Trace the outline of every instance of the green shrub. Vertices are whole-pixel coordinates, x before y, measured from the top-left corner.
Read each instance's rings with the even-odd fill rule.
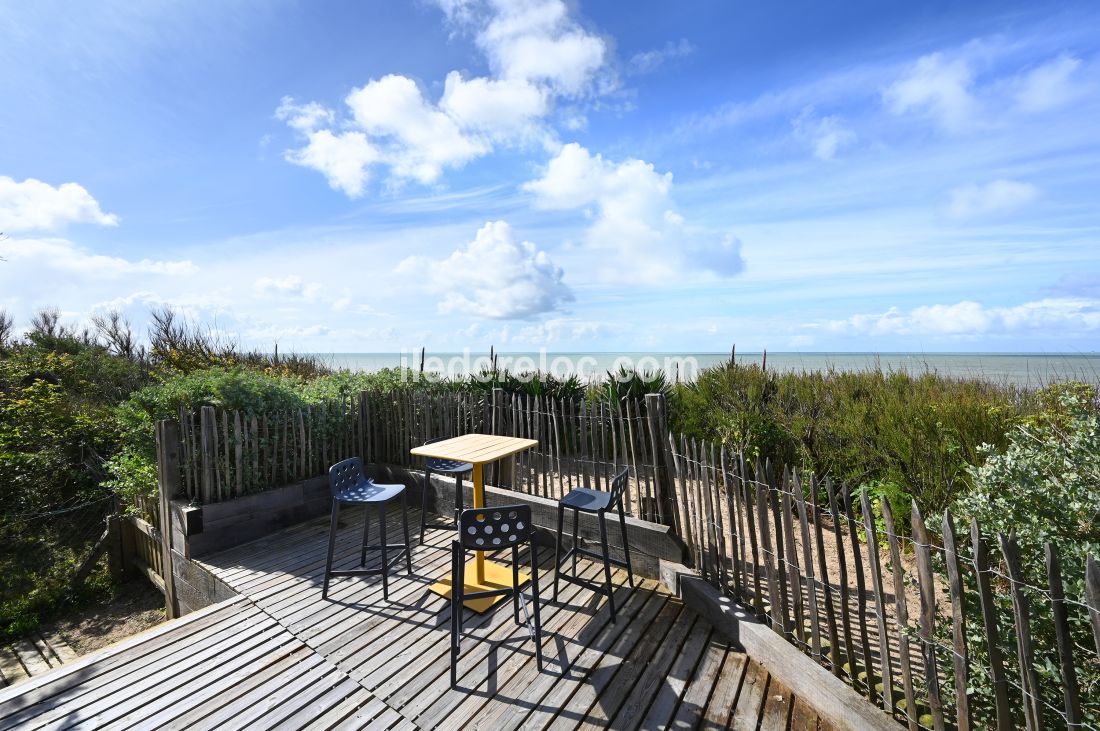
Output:
[[[1047,389],[1039,395],[1044,408],[1011,431],[1006,449],[984,446],[985,464],[971,468],[972,488],[956,500],[955,509],[964,526],[976,518],[991,546],[991,556],[1000,557],[997,534],[1015,534],[1030,608],[1030,623],[1043,699],[1060,699],[1062,686],[1051,604],[1048,595],[1037,588],[1048,586],[1044,546],[1050,542],[1059,554],[1066,597],[1075,602],[1083,602],[1086,555],[1100,556],[1100,421],[1097,414],[1095,389],[1081,384],[1064,384]],[[1100,663],[1090,645],[1092,639],[1087,617],[1079,608],[1070,607],[1070,633],[1076,640],[1075,662],[1087,724],[1100,724]],[[971,653],[973,701],[982,719],[993,719],[992,687],[981,619],[976,605],[966,614]],[[1010,674],[1017,665],[1011,600],[1004,581],[995,581],[994,596],[1003,649]],[[1046,721],[1051,728],[1065,725],[1060,717],[1048,711]],[[972,599],[976,589],[971,572],[964,572]]]

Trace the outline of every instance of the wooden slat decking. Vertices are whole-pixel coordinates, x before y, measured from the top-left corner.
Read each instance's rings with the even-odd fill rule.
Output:
[[[526,630],[513,624],[510,601],[483,615],[467,611],[457,690],[449,687],[449,603],[427,588],[448,571],[450,534],[432,530],[414,550],[414,577],[407,577],[402,560],[390,576],[390,601],[382,600],[380,576],[333,578],[328,601],[320,600],[327,536],[327,519],[308,523],[204,559],[203,564],[242,596],[0,693],[0,729],[56,727],[254,728],[627,729],[797,729],[822,727],[812,709],[794,698],[751,659],[731,648],[707,622],[648,580],[631,590],[622,571],[615,574],[618,621],[611,624],[604,597],[563,581],[559,601],[552,600],[552,549],[540,548],[545,667],[539,672]],[[359,512],[348,510],[337,540],[336,567],[357,565],[362,528]],[[582,575],[596,579],[597,565],[581,560]],[[417,526],[418,514],[410,511],[410,526]],[[390,535],[399,535],[395,514]]]

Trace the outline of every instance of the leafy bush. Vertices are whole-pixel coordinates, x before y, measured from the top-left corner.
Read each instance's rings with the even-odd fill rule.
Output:
[[[1045,408],[1012,430],[1004,450],[985,445],[986,463],[970,469],[973,487],[956,501],[957,514],[967,523],[975,518],[993,547],[990,554],[998,557],[997,534],[1016,535],[1029,604],[1037,671],[1044,698],[1059,698],[1064,684],[1057,663],[1058,656],[1050,598],[1037,588],[1048,586],[1044,545],[1051,543],[1060,559],[1066,598],[1083,602],[1086,555],[1100,556],[1100,419],[1097,414],[1095,389],[1081,384],[1065,384],[1046,389],[1039,397]],[[1075,660],[1086,723],[1100,724],[1100,663],[1090,647],[1090,629],[1085,612],[1070,608],[1070,634],[1078,639]],[[976,608],[967,614],[973,669],[973,701],[982,718],[993,719],[993,691],[980,616]],[[1012,605],[1007,587],[1002,580],[993,592],[1007,667],[1016,668]],[[1065,721],[1048,710],[1046,724],[1053,727],[1062,726]],[[973,584],[972,573],[965,577]],[[971,597],[977,587],[970,586]]]

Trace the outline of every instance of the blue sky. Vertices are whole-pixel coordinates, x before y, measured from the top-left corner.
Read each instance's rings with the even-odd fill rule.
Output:
[[[733,342],[746,351],[1095,351],[1100,349],[1100,13],[1095,3],[696,3],[425,0],[420,2],[0,3],[0,279],[0,305],[22,325],[41,306],[55,306],[74,324],[101,310],[120,309],[142,330],[150,308],[169,304],[256,347],[318,352],[483,349],[725,351]]]

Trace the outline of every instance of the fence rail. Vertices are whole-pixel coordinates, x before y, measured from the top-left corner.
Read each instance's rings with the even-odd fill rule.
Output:
[[[908,516],[894,515],[890,503],[771,463],[750,461],[720,445],[674,437],[669,431],[664,400],[659,394],[613,402],[570,401],[496,391],[481,393],[362,392],[345,400],[288,412],[249,414],[214,409],[180,410],[179,419],[157,426],[162,479],[174,482],[171,491],[208,504],[324,474],[330,464],[356,454],[369,461],[417,467],[409,449],[433,438],[481,432],[533,438],[540,444],[486,476],[496,486],[554,499],[576,486],[606,487],[618,464],[629,466],[628,511],[636,517],[672,526],[685,543],[688,560],[704,578],[750,609],[776,631],[910,729],[1099,727],[1100,706],[1100,571],[1094,558],[1066,573],[1054,546],[1046,545],[1044,576],[1025,576],[1017,537],[985,535],[976,523],[959,530],[949,512],[930,527],[914,503]],[[146,520],[156,525],[156,510],[144,505]],[[1067,592],[1064,576],[1080,577]]]

